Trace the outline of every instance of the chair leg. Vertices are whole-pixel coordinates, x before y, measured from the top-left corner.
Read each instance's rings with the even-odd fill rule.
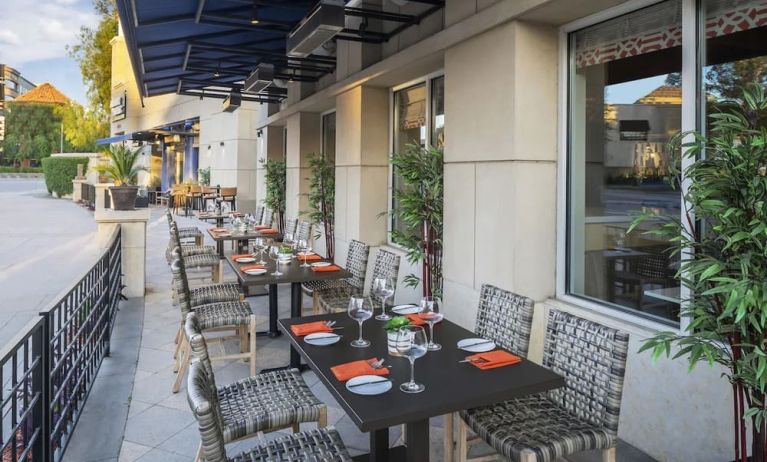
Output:
[[[185,351],[185,346],[186,340],[185,336],[182,335],[176,347],[174,355],[174,372],[178,373]]]
[[[179,355],[179,358],[181,361],[178,373],[173,385],[172,390],[173,393],[177,393],[180,389],[182,381],[184,380],[187,369],[189,364],[190,358],[189,356],[190,352],[190,348],[188,342],[184,341],[184,345]]]
[[[453,462],[454,456],[454,422],[453,413],[449,413],[444,416],[443,425],[444,437],[444,462]]]
[[[292,429],[293,433],[298,433],[300,430],[300,425],[299,423],[296,423],[292,424]]]
[[[194,462],[202,462],[204,459],[204,457],[202,445],[201,441],[198,445],[198,447],[197,452],[195,457]]]
[[[248,350],[248,329],[244,326],[239,326],[236,330],[239,338],[240,348],[240,353],[246,353]]]
[[[616,462],[616,448],[612,447],[614,448],[604,449],[603,449],[601,453],[602,457],[602,462]]]
[[[325,428],[327,425],[327,407],[323,405],[323,406],[320,410],[320,414],[317,423],[317,427],[320,428]]]
[[[320,314],[319,312],[319,308],[318,303],[316,290],[312,292],[312,313],[315,315]]]
[[[250,318],[249,334],[250,336],[250,370],[251,376],[256,375],[256,331],[256,319],[255,315],[251,315]]]
[[[537,462],[537,458],[535,454],[532,450],[528,449],[525,449],[521,451],[520,456],[520,462]]]
[[[458,459],[459,462],[466,462],[468,453],[467,434],[467,428],[465,423],[462,418],[458,418],[458,439],[457,443]]]

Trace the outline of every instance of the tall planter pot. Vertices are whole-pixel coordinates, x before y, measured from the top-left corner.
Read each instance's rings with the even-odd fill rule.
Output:
[[[138,193],[138,186],[121,186],[117,187],[109,187],[112,200],[112,209],[117,210],[126,211],[135,209],[136,198]]]

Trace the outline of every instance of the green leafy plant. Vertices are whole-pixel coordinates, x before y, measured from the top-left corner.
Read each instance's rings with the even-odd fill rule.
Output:
[[[286,164],[284,161],[272,160],[262,160],[265,170],[266,195],[263,202],[268,207],[272,210],[277,221],[279,232],[284,231],[286,203]]]
[[[42,167],[26,167],[4,166],[0,166],[0,173],[42,173],[43,171]]]
[[[667,239],[674,245],[670,253],[680,255],[682,263],[676,277],[693,295],[682,302],[682,317],[689,320],[686,333],[662,332],[645,341],[640,351],[651,350],[654,360],[663,355],[675,358],[686,357],[691,370],[700,362],[721,365],[725,370],[724,377],[731,383],[734,395],[735,449],[736,462],[746,462],[748,454],[746,424],[750,420],[752,437],[751,462],[765,462],[767,405],[765,401],[767,384],[767,126],[764,122],[767,111],[767,94],[763,85],[751,84],[742,89],[739,99],[717,104],[717,111],[709,115],[710,133],[708,137],[694,132],[681,134],[672,140],[674,151],[690,160],[680,177],[681,163],[673,168],[669,180],[681,190],[684,207],[682,220],[645,213],[637,216],[631,226],[630,232],[649,219],[654,225],[644,233]]]
[[[404,281],[407,286],[416,287],[422,282],[423,296],[439,295],[442,293],[443,213],[444,158],[442,150],[435,148],[424,148],[415,144],[409,144],[403,152],[394,154],[391,160],[395,174],[402,178],[403,186],[392,191],[397,207],[391,212],[398,217],[404,226],[404,230],[392,229],[392,241],[407,249],[407,260],[413,264],[421,263],[422,273],[420,277],[413,274],[406,276]]]
[[[302,213],[309,218],[312,223],[319,223],[323,226],[327,257],[333,260],[334,256],[334,245],[335,179],[335,164],[323,155],[312,154],[309,158],[309,164],[312,174],[308,179],[310,189],[308,194],[309,210]]]
[[[99,167],[104,170],[104,174],[113,180],[116,186],[127,185],[134,185],[137,183],[138,173],[142,171],[147,171],[145,167],[137,165],[138,160],[141,153],[140,149],[132,149],[122,144],[111,145],[110,149],[104,152],[105,157],[110,161],[105,167]]]
[[[211,171],[210,167],[206,167],[208,168],[200,168],[198,171],[198,181],[200,185],[209,186],[210,184],[210,175]]]
[[[384,330],[388,332],[397,332],[400,328],[411,324],[411,321],[407,317],[403,316],[394,316],[384,324]]]
[[[77,176],[77,164],[83,164],[86,168],[89,160],[87,157],[49,157],[42,159],[42,165],[46,186],[49,193],[55,193],[61,196],[72,193],[73,189],[72,180]]]

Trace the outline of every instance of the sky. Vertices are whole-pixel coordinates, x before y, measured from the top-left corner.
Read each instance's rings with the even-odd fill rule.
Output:
[[[70,98],[82,104],[86,104],[86,87],[82,80],[78,64],[66,54],[66,45],[75,44],[80,26],[94,27],[98,22],[98,17],[93,9],[91,0],[0,0],[0,63],[8,65],[20,71],[23,76],[36,84],[48,82],[52,84]]]
[[[666,79],[666,75],[662,75],[628,82],[625,83],[612,85],[607,89],[606,102],[613,104],[632,104],[637,100],[647,95],[657,88],[663,85]]]

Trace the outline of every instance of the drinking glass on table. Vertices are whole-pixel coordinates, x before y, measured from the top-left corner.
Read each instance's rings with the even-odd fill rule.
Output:
[[[294,241],[294,237],[293,233],[285,233],[283,237],[283,243],[286,245],[292,246]]]
[[[386,300],[390,297],[394,295],[395,291],[394,281],[393,278],[387,277],[382,277],[374,279],[372,287],[373,293],[382,299],[382,313],[374,318],[377,320],[386,321],[392,317],[386,313]]]
[[[263,258],[263,253],[268,247],[267,239],[263,238],[256,238],[254,241],[254,246],[259,252],[259,261],[256,263],[260,265],[265,265],[266,263]]]
[[[275,276],[281,276],[284,274],[280,272],[280,247],[275,245],[270,247],[269,257],[274,260],[275,264],[275,271],[270,275]]]
[[[350,317],[358,322],[359,326],[359,335],[358,339],[354,340],[350,343],[352,347],[363,348],[369,346],[371,343],[363,338],[362,329],[364,321],[372,317],[373,313],[373,302],[362,297],[352,296],[348,306],[347,312]]]
[[[441,300],[439,297],[427,296],[422,299],[420,305],[419,318],[423,320],[428,324],[430,329],[429,342],[427,348],[431,351],[441,350],[442,346],[434,342],[434,335],[433,328],[435,324],[441,321],[445,317],[441,311]]]
[[[300,266],[306,268],[310,267],[307,261],[309,255],[312,250],[311,242],[307,239],[301,239],[297,241],[297,250],[302,253],[304,258],[304,263]]]
[[[401,356],[408,358],[410,362],[410,381],[400,385],[400,390],[407,393],[419,393],[425,390],[425,386],[415,381],[414,376],[414,364],[416,359],[424,356],[427,352],[427,345],[428,343],[424,329],[419,326],[408,325],[403,327],[398,331],[396,347]]]

